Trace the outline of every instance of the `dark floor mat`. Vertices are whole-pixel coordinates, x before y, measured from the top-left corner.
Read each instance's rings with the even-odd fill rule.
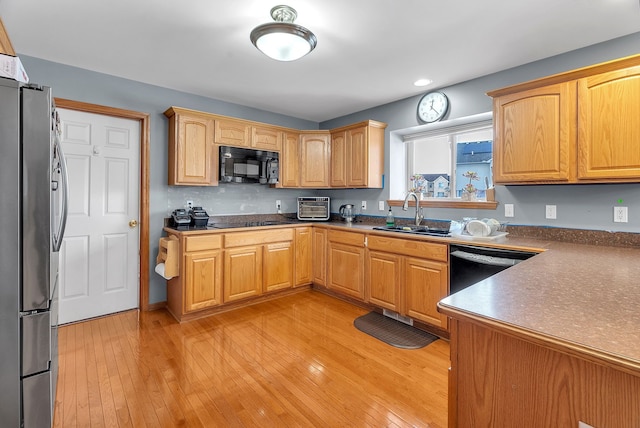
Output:
[[[361,331],[395,347],[407,349],[416,349],[421,348],[435,341],[438,337],[388,317],[376,312],[371,312],[354,319],[354,326]]]

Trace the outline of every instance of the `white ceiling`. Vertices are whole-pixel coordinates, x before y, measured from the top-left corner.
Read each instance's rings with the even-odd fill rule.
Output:
[[[0,0],[0,12],[17,53],[26,55],[318,122],[397,100],[614,38],[640,31],[640,7],[637,0],[290,0],[284,2],[298,11],[297,24],[307,27],[317,35],[319,45],[313,52],[296,62],[277,62],[266,57],[250,43],[249,34],[255,26],[271,21],[270,9],[283,0],[193,0],[179,1],[155,0]],[[414,87],[412,82],[422,77],[433,79],[433,85],[421,88]]]

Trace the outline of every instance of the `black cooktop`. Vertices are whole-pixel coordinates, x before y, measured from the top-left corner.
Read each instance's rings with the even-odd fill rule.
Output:
[[[221,229],[251,227],[270,226],[275,225],[279,225],[292,224],[291,222],[281,221],[255,221],[253,222],[243,222],[231,223],[233,222],[225,223],[212,223],[208,225],[210,228]]]

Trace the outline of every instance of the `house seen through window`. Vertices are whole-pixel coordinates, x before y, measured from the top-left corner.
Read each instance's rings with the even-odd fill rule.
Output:
[[[425,135],[416,135],[404,140],[407,145],[406,155],[408,177],[407,182],[407,191],[417,193],[423,198],[441,198],[467,200],[484,200],[486,196],[486,189],[492,185],[492,175],[493,157],[492,153],[493,131],[491,124],[480,123],[475,126],[465,126],[464,129],[448,128],[443,129],[439,132],[430,132]]]

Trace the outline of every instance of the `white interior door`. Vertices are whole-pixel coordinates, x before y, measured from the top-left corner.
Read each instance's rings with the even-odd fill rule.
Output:
[[[69,177],[69,203],[67,227],[60,254],[59,322],[63,324],[139,307],[139,230],[137,223],[139,216],[139,180],[140,126],[138,121],[59,108],[62,126],[62,145],[67,161]]]

